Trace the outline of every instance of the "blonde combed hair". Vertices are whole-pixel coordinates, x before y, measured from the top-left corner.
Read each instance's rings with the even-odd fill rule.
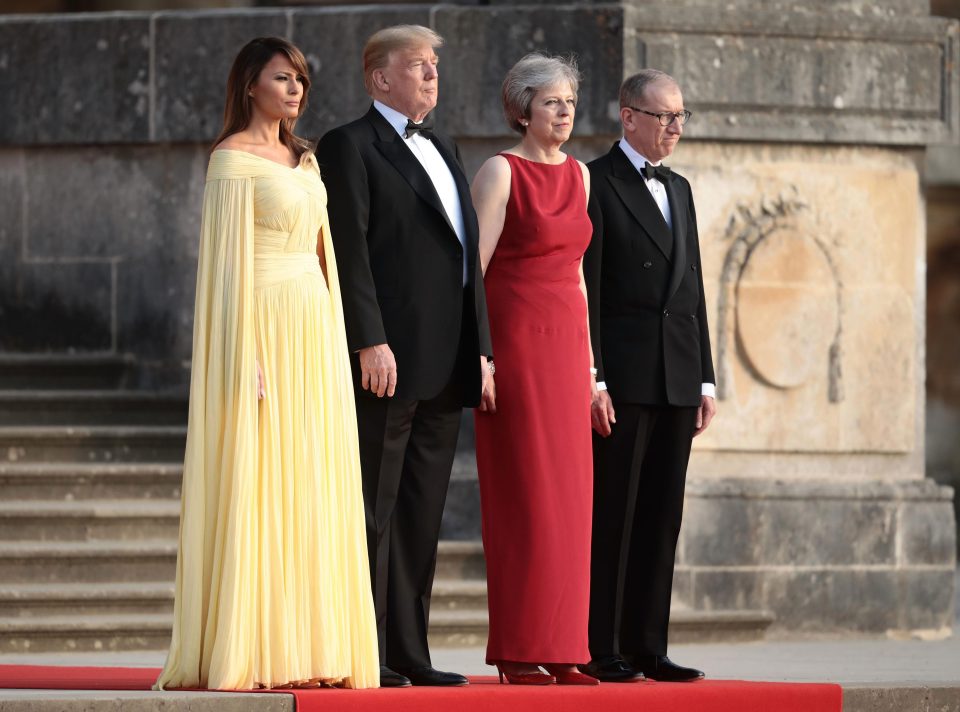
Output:
[[[444,42],[443,38],[432,29],[419,25],[402,24],[382,29],[373,34],[367,41],[363,50],[363,70],[364,82],[367,92],[372,95],[373,91],[372,74],[374,70],[383,68],[388,65],[390,54],[394,51],[428,45],[435,49],[441,47]]]

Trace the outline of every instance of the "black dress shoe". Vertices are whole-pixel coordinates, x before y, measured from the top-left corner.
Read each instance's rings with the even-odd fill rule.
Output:
[[[403,687],[408,687],[412,684],[410,679],[392,670],[386,666],[380,665],[380,687],[384,688]]]
[[[672,662],[667,656],[639,655],[635,656],[626,656],[636,670],[642,671],[647,678],[665,682],[690,682],[704,679],[705,675],[702,671],[692,668],[680,666]]]
[[[429,666],[419,666],[411,668],[396,668],[400,673],[408,678],[411,683],[415,686],[464,686],[468,685],[468,681],[466,677],[457,673],[439,671]]]
[[[588,664],[578,666],[580,671],[603,682],[614,682],[627,683],[644,681],[644,675],[636,670],[621,656],[607,656],[591,660]]]

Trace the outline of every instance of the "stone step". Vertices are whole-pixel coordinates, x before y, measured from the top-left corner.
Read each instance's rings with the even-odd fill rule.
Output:
[[[25,618],[0,618],[0,653],[131,650],[163,650],[169,646],[171,634],[171,615],[162,613],[147,614],[65,615]]]
[[[0,584],[0,617],[32,617],[52,615],[70,615],[136,613],[172,613],[174,589],[173,581],[130,583],[111,582],[61,584]],[[447,611],[479,613],[486,617],[485,583],[481,582],[468,582],[435,580],[432,598],[432,616],[443,618]],[[464,590],[468,587],[473,588],[468,597]]]
[[[174,581],[177,549],[176,540],[144,540],[132,542],[62,542],[58,541],[36,542],[0,542],[0,582],[8,584],[68,583]]]
[[[172,617],[170,613],[87,613],[35,616],[0,617],[0,653],[111,650],[163,650],[169,645]],[[461,647],[485,645],[487,630],[486,611],[457,612],[453,611],[438,611],[431,615],[429,635],[430,644],[439,647]]]
[[[0,458],[10,462],[180,462],[183,458],[186,435],[186,426],[27,426],[21,427],[5,426],[0,428]]]
[[[486,571],[482,545],[480,541],[463,541],[441,540],[438,549],[436,577],[449,580],[474,579],[485,579]]]
[[[181,490],[182,463],[10,463],[0,462],[0,490],[6,500],[45,500],[50,501],[104,499],[179,499]]]
[[[184,425],[187,420],[187,401],[183,394],[142,391],[102,390],[21,390],[0,390],[0,426],[7,425],[23,426],[30,425]]]
[[[711,611],[697,610],[684,607],[672,607],[669,625],[669,639],[671,643],[718,643],[751,642],[763,640],[767,630],[776,618],[771,612],[762,610],[717,610]]]
[[[87,500],[59,502],[41,501],[12,501],[0,502],[0,541],[62,541],[164,539],[177,540],[179,528],[180,504],[178,500],[139,500]]]
[[[296,712],[295,697],[291,694],[278,694],[271,692],[218,692],[214,694],[207,691],[129,691],[87,690],[80,692],[66,690],[56,691],[10,690],[0,692],[0,710],[7,712]],[[161,656],[157,668],[164,662]]]
[[[173,581],[149,582],[138,583],[12,584],[0,584],[0,617],[32,617],[43,615],[122,613],[169,613],[173,611]],[[448,581],[438,579],[434,581],[431,614],[441,616],[447,611],[487,613],[486,584],[482,581]],[[473,589],[467,594],[466,588]]]
[[[8,353],[0,355],[0,389],[91,389],[118,388],[130,385],[133,377],[134,363],[133,358],[112,354],[53,354]]]
[[[0,581],[7,583],[87,583],[102,582],[173,581],[177,555],[177,539],[146,539],[139,541],[15,541],[0,544]],[[449,545],[454,542],[440,542],[437,579],[441,581],[455,577],[439,572],[439,565],[450,558]]]
[[[671,612],[669,627],[669,638],[672,643],[728,643],[751,642],[762,640],[766,631],[774,620],[774,616],[767,611],[696,611],[675,607]],[[429,637],[432,645],[452,647],[485,645],[488,632],[488,618],[486,607],[461,609],[445,607],[437,598],[431,609]]]
[[[428,635],[430,645],[437,647],[469,647],[486,645],[488,632],[488,618],[486,609],[468,610],[462,610],[436,609],[432,607],[431,611]]]
[[[459,611],[474,610],[487,611],[487,588],[485,579],[463,579],[465,580],[437,578],[434,582],[431,600],[431,612],[443,610]]]
[[[79,616],[113,614],[133,615],[163,613],[172,615],[173,609],[174,583],[170,582],[59,584],[34,584],[0,585],[0,618],[28,618],[72,615]]]

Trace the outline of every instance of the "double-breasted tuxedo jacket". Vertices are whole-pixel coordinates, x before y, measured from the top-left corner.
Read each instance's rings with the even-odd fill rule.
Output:
[[[599,381],[606,381],[616,402],[658,405],[699,406],[702,383],[714,382],[695,209],[690,184],[674,172],[665,186],[670,205],[673,228],[672,232],[640,175],[617,144],[611,151],[589,164],[592,188],[590,215],[594,225],[593,239],[587,253],[585,270],[595,318],[593,344]]]
[[[617,144],[609,152],[590,163],[591,191],[589,213],[594,226],[593,239],[585,257],[584,269],[590,307],[591,335],[599,381],[606,382],[618,419],[607,439],[594,434],[594,500],[591,573],[590,648],[594,659],[609,655],[642,656],[665,655],[675,552],[681,522],[686,470],[703,383],[714,382],[695,210],[690,184],[673,172],[664,183],[672,220],[671,230],[643,178]]]

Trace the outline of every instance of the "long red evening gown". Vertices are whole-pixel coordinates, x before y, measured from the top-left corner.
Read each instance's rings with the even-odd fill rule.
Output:
[[[588,627],[592,492],[589,350],[585,299],[579,288],[579,266],[593,231],[587,212],[581,168],[573,157],[558,165],[539,163],[502,153],[511,166],[511,190],[502,233],[484,278],[496,367],[497,413],[475,412],[476,444],[482,512],[482,530],[488,577],[489,633],[486,662],[588,663]]]

